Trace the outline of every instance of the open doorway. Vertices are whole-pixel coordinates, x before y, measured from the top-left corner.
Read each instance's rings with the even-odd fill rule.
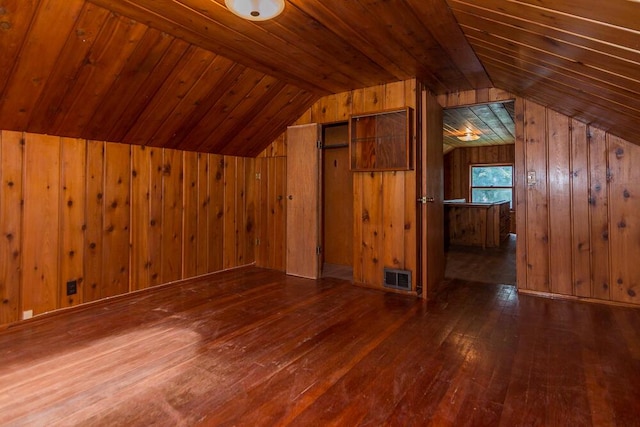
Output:
[[[443,128],[445,236],[446,278],[498,284],[516,284],[516,245],[515,224],[516,220],[514,183],[515,171],[515,110],[513,101],[472,105],[443,110]]]
[[[322,169],[322,203],[323,215],[322,258],[323,262],[322,277],[334,277],[352,281],[353,277],[353,216],[353,181],[352,174],[349,168],[348,123],[343,122],[322,125],[321,137],[323,154]]]

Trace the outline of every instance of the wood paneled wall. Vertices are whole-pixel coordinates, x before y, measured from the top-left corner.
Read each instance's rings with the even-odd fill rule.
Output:
[[[470,202],[470,184],[469,167],[473,164],[485,164],[506,163],[513,164],[515,160],[515,144],[508,145],[485,146],[479,147],[457,148],[451,151],[444,156],[444,194],[445,199],[456,199],[463,198]]]
[[[383,267],[411,270],[415,277],[416,267],[416,183],[415,170],[400,172],[354,172],[354,281],[376,287],[382,287]],[[404,107],[416,107],[416,80],[409,80],[331,95],[323,98],[316,103],[295,124],[318,123],[331,123],[347,121],[351,114],[360,114]],[[286,219],[280,212],[283,202],[272,197],[281,194],[279,190],[262,190],[260,199],[263,206],[269,206],[267,216],[263,221],[275,220],[265,228],[261,228],[259,239],[263,249],[266,241],[269,248],[284,248],[284,234],[277,232]],[[277,168],[272,158],[286,155],[286,145],[280,139],[262,153],[263,161]],[[267,248],[266,254],[257,256],[257,265],[272,267],[269,257],[278,258]],[[282,185],[275,176],[267,188]]]
[[[258,207],[256,221],[257,226],[256,235],[256,265],[262,267],[283,271],[286,269],[286,138],[285,132],[256,158],[257,190],[256,198]]]
[[[640,197],[637,193],[640,173],[635,165],[640,164],[640,149],[636,141],[630,142],[529,101],[499,90],[492,89],[456,93],[440,96],[439,101],[444,108],[477,103],[516,99],[516,130],[517,136],[515,148],[517,232],[517,280],[519,291],[640,305],[640,267],[637,261],[640,256]],[[527,185],[527,171],[536,173],[536,185]]]
[[[516,166],[519,173],[517,191],[519,219],[518,228],[518,283],[521,290],[636,304],[640,304],[640,266],[637,261],[640,257],[640,173],[637,166],[640,162],[640,147],[603,131],[589,126],[529,101],[520,99],[516,102],[517,123]],[[535,172],[536,180],[535,184],[527,185],[525,174]]]
[[[256,201],[255,159],[233,157],[13,132],[3,131],[0,135],[0,296],[0,325],[21,320],[23,311],[32,310],[38,314],[161,284],[254,262],[255,205]],[[66,296],[66,282],[77,279],[77,295]]]
[[[260,208],[257,214],[258,234],[256,252],[256,265],[264,267],[284,271],[286,267],[286,206],[285,202],[286,194],[286,157],[279,156],[275,157],[262,157],[257,159],[256,171],[259,175],[258,199]]]

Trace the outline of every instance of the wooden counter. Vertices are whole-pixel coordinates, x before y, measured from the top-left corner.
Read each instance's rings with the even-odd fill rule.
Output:
[[[497,247],[508,236],[510,227],[510,212],[509,201],[493,203],[473,203],[445,202],[445,235],[448,244],[487,247]]]

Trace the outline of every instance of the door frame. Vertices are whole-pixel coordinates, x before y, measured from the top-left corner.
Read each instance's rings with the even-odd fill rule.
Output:
[[[417,288],[418,296],[425,300],[433,297],[444,278],[445,263],[444,250],[444,217],[443,196],[444,186],[442,144],[442,108],[433,94],[422,84],[417,84],[417,114],[419,114],[418,126],[416,126],[416,152],[417,240],[417,253],[416,274],[419,279]]]

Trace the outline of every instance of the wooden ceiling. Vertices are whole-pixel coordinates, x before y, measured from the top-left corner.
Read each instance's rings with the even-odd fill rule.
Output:
[[[640,145],[637,130],[640,119],[640,2],[635,0],[447,0],[467,38],[489,74],[495,86],[507,90],[634,142]]]
[[[634,141],[636,124],[640,121],[640,53],[637,42],[640,25],[638,2],[617,0],[605,3],[588,0],[457,1],[453,0],[287,0],[285,11],[274,20],[256,23],[243,20],[225,9],[223,0],[1,0],[0,15],[0,128],[233,155],[257,155],[322,95],[416,77],[437,94],[495,86],[510,91]]]
[[[480,146],[506,145],[515,143],[515,116],[514,101],[474,105],[443,110],[443,152],[446,153],[456,148]],[[458,138],[463,137],[467,132],[478,137],[476,141],[463,141]]]

